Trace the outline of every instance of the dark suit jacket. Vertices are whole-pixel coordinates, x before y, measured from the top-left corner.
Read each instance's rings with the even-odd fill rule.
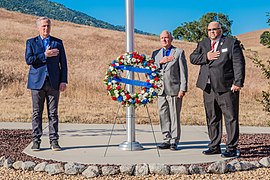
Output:
[[[51,85],[54,89],[59,90],[59,86],[61,82],[67,83],[67,64],[65,52],[62,40],[58,39],[54,37],[50,36],[50,43],[49,45],[51,49],[56,48],[60,51],[59,52],[58,56],[53,57],[49,57],[46,59],[44,54],[45,50],[43,46],[42,40],[40,36],[36,36],[38,37],[32,38],[27,40],[26,45],[25,57],[26,61],[27,64],[30,65],[30,68],[28,76],[28,83],[27,88],[30,89],[41,89],[43,85],[46,78],[46,66],[47,64],[47,68]]]
[[[244,84],[245,74],[245,61],[242,50],[238,40],[228,37],[221,37],[217,49],[220,53],[219,59],[210,62],[207,58],[207,54],[211,49],[211,39],[207,38],[198,43],[197,47],[194,51],[190,56],[191,63],[196,65],[200,65],[200,70],[196,86],[204,90],[205,90],[209,76],[211,82],[211,86],[214,92],[225,92],[229,91],[233,84],[242,88]]]

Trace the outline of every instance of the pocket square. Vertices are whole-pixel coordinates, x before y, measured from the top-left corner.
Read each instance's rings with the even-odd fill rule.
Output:
[[[226,48],[222,49],[221,48],[221,52],[227,52],[229,50]]]

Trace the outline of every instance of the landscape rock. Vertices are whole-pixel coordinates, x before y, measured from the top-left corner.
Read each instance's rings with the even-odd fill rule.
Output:
[[[12,164],[13,166],[13,161],[9,158],[8,158],[4,160],[3,167],[8,168],[12,168],[13,167]]]
[[[258,162],[261,164],[265,167],[270,167],[270,158],[269,157],[265,157],[263,158]]]
[[[135,167],[135,165],[128,164],[126,165],[121,165],[120,167],[120,171],[122,174],[131,175],[133,174]]]
[[[243,163],[238,161],[239,162],[235,162],[234,165],[236,171],[241,171],[245,168],[244,167]]]
[[[177,174],[183,174],[188,175],[189,174],[188,169],[184,166],[171,166],[170,168],[170,172],[172,175]]]
[[[262,163],[261,165],[258,161],[250,161],[250,163],[254,165],[258,168],[261,168],[262,167]]]
[[[102,175],[106,176],[118,174],[120,171],[118,167],[116,166],[103,166],[101,170],[102,170]]]
[[[190,165],[189,169],[189,173],[192,174],[205,174],[206,173],[203,167],[195,164],[191,164],[193,165]]]
[[[23,162],[22,165],[22,170],[25,170],[30,171],[34,170],[34,168],[36,165],[37,164],[31,161],[25,161],[27,162]]]
[[[227,165],[225,161],[219,161],[215,162],[209,165],[207,171],[209,173],[211,173],[222,174],[227,172]]]
[[[57,174],[62,173],[64,172],[64,168],[62,167],[61,163],[53,163],[55,164],[50,164],[46,165],[45,170],[48,174],[53,175]]]
[[[250,163],[251,162],[245,161],[241,161],[240,163],[237,159],[237,161],[234,161],[229,163],[229,164],[234,167],[231,167],[227,166],[230,172],[238,171],[242,171],[254,169],[257,167],[255,165]]]
[[[85,168],[85,166],[77,163],[71,162],[68,163],[64,165],[65,173],[65,174],[74,175],[79,174],[83,172]]]
[[[149,164],[149,170],[151,174],[165,175],[169,175],[170,173],[170,167],[168,165],[156,163],[152,163],[154,164]]]
[[[87,169],[85,169],[82,173],[83,176],[87,178],[91,178],[96,177],[100,175],[99,170],[97,166],[88,166]]]
[[[4,163],[5,159],[6,160],[5,156],[1,156],[0,159],[0,167],[3,167]]]
[[[149,174],[149,169],[148,164],[144,163],[145,164],[137,164],[135,168],[135,172],[134,175],[137,176],[144,176]]]
[[[241,161],[242,165],[242,170],[247,171],[245,170],[250,170],[258,168],[256,167],[257,166],[253,164],[248,161]]]
[[[12,166],[13,166],[13,168],[17,170],[22,169],[22,165],[23,161],[17,161],[15,162],[14,162]]]
[[[48,164],[48,162],[43,162],[38,164],[37,164],[34,169],[34,171],[39,172],[44,172],[46,167]]]
[[[239,163],[240,162],[236,159],[233,160],[228,163],[227,162],[227,167],[226,167],[228,172],[235,172],[236,170],[235,164]]]

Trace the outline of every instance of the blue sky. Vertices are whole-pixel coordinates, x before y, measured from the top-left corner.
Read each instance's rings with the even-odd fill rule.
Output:
[[[151,33],[158,34],[165,29],[172,31],[185,22],[190,22],[198,19],[203,15],[209,12],[213,12],[222,13],[228,15],[230,20],[233,20],[232,29],[232,34],[236,35],[261,29],[269,28],[267,21],[267,12],[270,12],[270,0],[187,0],[183,1],[179,0],[134,0],[134,27],[140,30]],[[115,25],[125,25],[125,0],[52,0],[51,1],[60,3],[71,9],[85,13],[95,18],[109,23]]]

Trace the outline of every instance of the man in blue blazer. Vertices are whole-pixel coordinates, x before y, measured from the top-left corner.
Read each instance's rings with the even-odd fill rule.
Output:
[[[44,107],[44,103],[46,99],[48,113],[49,125],[49,135],[50,143],[52,150],[61,150],[58,141],[59,137],[58,132],[58,105],[59,101],[60,91],[65,91],[67,82],[67,64],[65,52],[62,40],[58,39],[54,37],[50,36],[51,26],[51,21],[46,17],[41,17],[36,20],[39,36],[26,40],[26,47],[25,56],[26,62],[30,67],[28,78],[28,83],[27,88],[31,89],[32,103],[33,108],[32,121],[32,131],[33,143],[32,150],[35,151],[40,150],[40,146],[42,133],[42,116]]]

